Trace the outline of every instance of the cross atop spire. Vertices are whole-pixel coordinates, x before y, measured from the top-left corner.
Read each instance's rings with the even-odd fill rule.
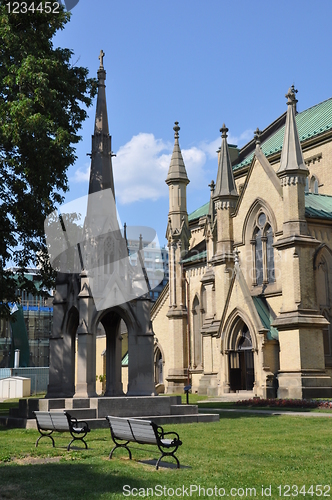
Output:
[[[105,55],[105,54],[101,48],[100,53],[100,54],[98,58],[99,58],[100,62],[100,69],[104,69],[103,63],[103,59]]]

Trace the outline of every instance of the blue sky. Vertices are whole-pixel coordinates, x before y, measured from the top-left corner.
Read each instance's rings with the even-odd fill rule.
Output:
[[[187,189],[188,213],[194,210],[209,200],[209,183],[217,174],[217,150],[221,142],[219,130],[224,122],[229,129],[229,142],[241,146],[251,139],[257,126],[262,130],[286,110],[285,94],[293,82],[298,90],[298,111],[303,110],[332,96],[331,37],[332,2],[328,0],[259,1],[237,0],[81,0],[71,12],[71,20],[55,38],[54,44],[74,50],[72,62],[88,68],[91,76],[95,76],[99,65],[98,55],[101,49],[105,51],[104,66],[107,72],[106,87],[109,124],[113,150],[117,155],[113,162],[117,205],[122,223],[151,226],[156,230],[161,244],[165,243],[168,207],[168,188],[165,182],[174,140],[174,120],[180,123],[180,143],[190,182]],[[69,170],[70,192],[66,194],[66,202],[87,194],[89,161],[95,109],[93,105],[81,132],[83,140],[77,147],[77,161]]]

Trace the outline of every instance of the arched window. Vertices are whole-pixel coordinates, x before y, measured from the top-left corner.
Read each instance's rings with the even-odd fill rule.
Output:
[[[314,175],[313,174],[310,180],[310,192],[316,194],[318,194],[318,180],[316,176]]]
[[[163,371],[163,362],[164,364],[162,353],[158,345],[155,349],[154,356],[154,361],[155,379],[155,383],[156,385],[165,383],[164,382]]]
[[[305,189],[305,193],[309,193],[309,180],[307,176],[306,178]]]
[[[201,363],[202,359],[201,352],[202,354],[202,342],[200,330],[200,305],[199,300],[197,294],[194,299],[192,308],[193,322],[193,362],[194,368],[198,367]]]
[[[274,259],[273,238],[273,231],[268,218],[263,211],[259,211],[255,220],[255,227],[253,233],[253,237],[251,241],[253,248],[253,286],[271,283],[275,281]]]

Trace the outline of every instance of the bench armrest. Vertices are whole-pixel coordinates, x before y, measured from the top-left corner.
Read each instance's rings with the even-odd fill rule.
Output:
[[[158,438],[161,439],[165,439],[165,436],[170,436],[170,437],[174,436],[172,439],[175,445],[176,444],[182,444],[182,442],[180,440],[178,433],[174,432],[165,432],[164,429],[160,426],[156,426],[155,429],[158,435]]]
[[[69,426],[72,431],[73,428],[77,429],[81,428],[82,430],[82,432],[90,432],[89,426],[87,422],[85,421],[78,421],[77,418],[73,417],[67,412],[65,412],[66,418],[67,416]]]

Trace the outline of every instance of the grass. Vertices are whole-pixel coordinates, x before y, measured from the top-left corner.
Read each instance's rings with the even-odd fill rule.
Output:
[[[184,443],[176,453],[183,467],[179,470],[172,468],[162,468],[157,472],[153,466],[138,462],[158,457],[158,449],[145,446],[132,446],[133,460],[129,461],[125,451],[117,450],[113,459],[107,459],[112,445],[109,429],[92,430],[87,440],[90,449],[67,452],[65,448],[69,441],[69,433],[55,435],[56,448],[52,448],[50,440],[43,437],[38,447],[33,446],[39,433],[34,430],[0,428],[0,499],[21,500],[97,499],[101,500],[123,498],[124,486],[142,488],[140,497],[147,496],[148,488],[160,488],[156,490],[149,490],[149,496],[159,491],[165,492],[159,498],[176,498],[175,488],[186,488],[190,494],[190,486],[205,488],[224,488],[226,497],[232,488],[256,488],[256,497],[262,497],[262,487],[271,489],[270,499],[280,498],[278,485],[296,485],[300,488],[305,484],[307,489],[312,486],[331,484],[332,470],[332,457],[330,451],[332,432],[332,423],[330,419],[240,414],[221,415],[220,422],[164,426],[168,430],[176,430]],[[200,497],[197,492],[192,494],[191,498],[204,498],[202,488]],[[245,496],[241,493],[231,497],[238,498]],[[323,488],[323,494],[332,492]]]

